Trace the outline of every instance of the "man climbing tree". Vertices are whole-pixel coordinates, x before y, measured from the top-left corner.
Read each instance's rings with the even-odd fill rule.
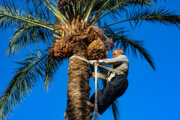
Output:
[[[67,115],[66,120],[91,120],[92,115],[86,101],[88,101],[90,92],[89,79],[89,67],[87,63],[78,59],[69,59],[73,56],[76,55],[88,60],[97,60],[106,58],[108,50],[112,49],[112,45],[114,44],[125,51],[130,49],[134,55],[140,54],[150,65],[154,70],[155,68],[152,58],[148,52],[144,47],[141,41],[131,39],[129,34],[128,27],[126,30],[126,23],[130,23],[131,28],[134,30],[135,27],[144,21],[155,23],[156,22],[162,23],[166,25],[175,25],[179,27],[180,23],[180,16],[167,9],[156,8],[157,0],[67,0],[59,0],[56,2],[48,0],[27,0],[27,8],[22,5],[22,8],[16,8],[16,0],[4,0],[0,4],[0,28],[14,30],[6,53],[9,55],[13,55],[17,52],[32,45],[32,48],[37,48],[40,42],[45,44],[34,50],[30,49],[26,49],[31,52],[19,63],[14,76],[6,89],[0,98],[0,120],[5,119],[15,106],[22,101],[25,96],[29,94],[31,89],[36,85],[38,81],[44,80],[44,85],[47,90],[52,81],[55,74],[64,61],[69,58],[67,98],[67,107],[66,111]],[[117,72],[114,78],[110,79],[110,83],[116,79],[117,79],[118,74]],[[107,62],[99,60],[99,64]]]
[[[115,100],[119,97],[124,93],[128,86],[128,81],[127,79],[129,62],[122,49],[115,49],[113,52],[113,58],[111,59],[93,60],[90,61],[91,64],[98,63],[98,64],[113,65],[113,71],[109,71],[106,75],[102,74],[98,74],[98,78],[102,79],[107,81],[107,84],[105,88],[101,90],[98,91],[98,112],[101,114],[103,114],[106,110],[113,102]],[[90,99],[90,103],[88,100],[87,103],[91,109],[92,112],[94,108],[95,99],[95,95],[94,93]],[[94,77],[94,74],[93,75]]]

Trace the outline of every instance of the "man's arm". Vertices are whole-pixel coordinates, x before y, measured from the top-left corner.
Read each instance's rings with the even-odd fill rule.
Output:
[[[126,56],[125,55],[121,55],[115,58],[106,59],[96,60],[90,60],[91,63],[93,63],[97,62],[99,64],[109,65],[120,64],[124,62],[128,62],[128,60]]]

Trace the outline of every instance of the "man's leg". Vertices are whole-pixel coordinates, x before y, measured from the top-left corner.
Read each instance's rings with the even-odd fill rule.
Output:
[[[107,87],[106,86],[103,90],[99,90],[98,93],[98,112],[101,114],[105,112],[106,110],[112,103],[115,99],[116,98],[112,95],[111,94],[107,94],[108,92],[112,93],[110,91],[112,90],[108,88],[108,84]],[[93,94],[90,99],[90,102],[87,102],[87,103],[91,109],[91,112],[93,112],[94,108],[95,98],[95,94]]]
[[[90,107],[91,108],[91,112],[95,111],[94,110],[95,104],[94,106],[95,100],[95,93],[91,96],[90,101],[87,102],[87,103]],[[100,99],[101,95],[102,97],[103,91],[104,90],[98,90],[97,92],[98,96],[97,94],[98,98],[98,105],[100,101]]]
[[[86,101],[87,104],[90,108],[90,112],[93,112],[94,111],[94,107],[95,107],[94,103],[89,102],[91,101]]]
[[[113,92],[115,97],[117,98],[123,95],[125,92],[128,86],[128,82],[127,77],[126,75],[118,75],[114,78],[113,78],[109,84],[111,85],[109,86],[113,86],[110,88],[113,88],[112,91]]]
[[[112,79],[111,82],[109,82],[103,90],[99,90],[98,93],[98,112],[101,114],[105,112],[108,107],[112,104],[114,100],[122,95],[123,95],[127,88],[128,84],[127,77],[123,75],[119,76],[118,76]],[[90,100],[90,101],[92,105],[94,110],[95,97],[94,99],[94,97],[95,95],[93,94]]]

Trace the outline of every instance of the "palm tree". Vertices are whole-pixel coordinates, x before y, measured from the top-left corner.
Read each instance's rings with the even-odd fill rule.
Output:
[[[62,0],[58,0],[57,5],[55,2],[47,0],[27,0],[27,5],[24,11],[20,12],[12,1],[4,0],[4,3],[0,7],[0,28],[16,28],[8,47],[7,52],[8,55],[12,55],[30,45],[35,45],[40,42],[43,42],[44,47],[37,48],[32,54],[29,54],[27,58],[20,62],[18,62],[19,66],[12,80],[0,99],[0,120],[5,119],[8,114],[14,106],[20,102],[24,96],[25,97],[40,78],[44,79],[45,88],[48,89],[49,84],[51,84],[54,74],[63,61],[74,55],[80,56],[86,59],[101,59],[107,56],[106,52],[113,48],[114,42],[116,47],[121,47],[124,51],[131,50],[134,55],[137,55],[137,51],[143,58],[145,58],[153,69],[155,69],[152,59],[148,52],[143,46],[142,41],[134,40],[130,39],[127,30],[122,27],[126,22],[130,23],[132,29],[144,21],[152,22],[153,23],[157,22],[165,24],[169,24],[179,26],[180,22],[180,17],[173,12],[166,9],[156,8],[156,0]],[[68,82],[66,119],[71,120],[90,120],[92,117],[90,110],[86,103],[89,98],[90,89],[89,84],[89,75],[90,69],[87,63],[78,59],[69,59],[69,66],[68,73],[69,77]],[[104,17],[105,18],[111,19],[112,22],[105,23]],[[112,107],[115,112],[117,107]]]

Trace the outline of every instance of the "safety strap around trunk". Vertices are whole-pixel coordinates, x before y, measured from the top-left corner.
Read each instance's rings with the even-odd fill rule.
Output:
[[[100,67],[108,70],[115,73],[120,73],[119,70],[110,68],[108,67],[97,64],[97,66],[99,66]],[[73,58],[77,58],[88,63],[89,64],[91,63],[86,59],[79,56],[73,55],[75,56],[73,56],[69,59]]]

